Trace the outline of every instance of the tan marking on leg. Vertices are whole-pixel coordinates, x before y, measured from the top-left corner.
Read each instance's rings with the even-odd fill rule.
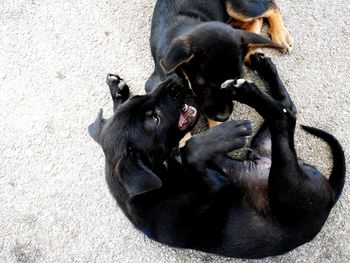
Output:
[[[186,133],[184,137],[180,140],[179,145],[180,148],[184,147],[186,143],[192,136],[190,132]]]
[[[234,19],[228,23],[230,26],[251,32],[258,34],[260,34],[263,23],[263,18],[256,18],[251,21],[247,22],[244,22],[237,20]]]
[[[280,45],[276,43],[270,44],[255,44],[251,43],[249,44],[248,45],[248,50],[243,60],[243,61],[246,66],[249,66],[250,64],[250,55],[254,53],[255,49],[260,48],[266,47],[270,48],[274,48],[279,50],[283,52],[285,50],[284,46]]]
[[[245,30],[256,33],[259,28],[259,24],[254,25],[254,23],[249,27],[249,22],[258,18],[267,18],[269,24],[269,28],[268,32],[273,42],[285,47],[284,48],[284,51],[288,53],[292,51],[292,44],[293,40],[285,26],[283,22],[282,16],[278,8],[274,5],[264,13],[258,17],[248,17],[236,11],[233,7],[230,1],[226,1],[226,10],[230,17],[235,19],[228,24],[234,27],[238,27]]]
[[[228,25],[230,25],[232,27],[238,28],[242,28],[242,27],[245,22],[240,21],[236,19],[232,18],[228,23]]]
[[[257,18],[251,21],[252,22],[247,22],[243,25],[242,29],[244,29],[244,30],[258,34],[260,34],[263,24],[263,18]]]
[[[260,34],[263,24],[263,18],[256,18],[249,22],[244,22],[236,20],[232,20],[229,24],[231,26],[235,27],[239,27],[239,28],[253,33]],[[255,48],[258,48],[258,46],[257,46],[252,47],[248,48],[248,50],[243,60],[243,61],[245,65],[249,65],[250,57],[251,54],[253,54]]]
[[[259,17],[259,18],[252,19],[251,21],[243,21],[237,20],[237,18],[232,18],[232,19],[228,24],[233,27],[239,28],[253,33],[260,34],[263,24],[263,17]],[[244,58],[243,61],[245,65],[249,65],[250,61],[250,55],[253,54],[255,48],[264,47],[262,46],[255,45],[255,46],[250,45]],[[233,10],[231,4],[227,1],[227,9],[230,10],[231,15],[232,15],[236,14]],[[236,17],[240,16],[236,15]],[[230,7],[231,6],[231,9],[229,9]]]
[[[251,65],[250,64],[250,57],[254,52],[255,50],[253,48],[249,48],[245,56],[244,55],[243,63],[247,66]]]
[[[267,18],[269,24],[269,28],[268,33],[271,37],[272,41],[285,47],[285,52],[290,53],[292,50],[292,44],[293,40],[285,26],[280,12],[277,8],[270,10],[263,15]]]
[[[250,63],[250,55],[254,53],[255,49],[260,48],[266,47],[269,48],[274,48],[279,50],[283,52],[285,51],[285,50],[284,46],[280,45],[276,43],[268,44],[257,44],[251,43],[249,44],[248,45],[248,50],[243,60],[243,61],[247,67]]]
[[[208,124],[209,128],[217,126],[223,123],[221,122],[215,121],[208,118]]]

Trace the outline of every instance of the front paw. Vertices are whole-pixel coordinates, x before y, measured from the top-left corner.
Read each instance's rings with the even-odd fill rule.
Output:
[[[127,98],[129,95],[129,88],[125,81],[118,76],[110,73],[107,74],[106,82],[109,87],[111,95],[114,98]]]
[[[213,153],[225,152],[224,153],[231,151],[235,149],[239,149],[245,146],[248,140],[248,137],[252,135],[253,131],[253,123],[248,120],[229,120],[219,125],[211,128],[204,132],[203,140],[201,144],[210,151],[217,148],[217,152]]]
[[[276,65],[273,63],[271,58],[265,56],[264,54],[260,53],[255,53],[250,56],[250,68],[257,74],[265,81],[266,81],[270,78],[277,75],[278,73]]]
[[[239,100],[243,97],[247,95],[248,93],[253,92],[256,87],[254,83],[248,80],[242,79],[237,79],[235,80],[228,80],[224,82],[221,86],[222,91],[223,90],[232,96],[232,99]]]
[[[186,161],[188,164],[195,165],[206,162],[211,159],[213,155],[218,154],[224,154],[243,147],[248,143],[248,137],[252,135],[253,129],[253,123],[247,120],[243,121],[230,120],[225,122],[220,125],[213,127],[199,134],[194,135],[187,143],[183,151],[185,154]]]
[[[217,129],[221,128],[226,128],[226,132],[224,133],[223,133],[225,137],[220,140],[220,143],[222,143],[222,150],[224,150],[224,152],[229,152],[233,150],[243,148],[248,142],[248,138],[252,135],[254,126],[252,122],[248,120],[239,120],[237,121],[231,120],[222,124],[218,127],[214,127]],[[218,136],[218,139],[220,139],[220,136]]]
[[[284,47],[283,51],[286,53],[291,53],[293,49],[292,44],[293,46],[293,40],[288,31],[285,27],[270,27],[268,31],[268,33],[270,36],[272,41]]]

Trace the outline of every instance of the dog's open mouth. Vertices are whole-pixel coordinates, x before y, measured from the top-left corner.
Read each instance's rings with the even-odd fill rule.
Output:
[[[178,127],[181,131],[185,130],[191,126],[196,122],[197,113],[197,109],[192,106],[185,104],[181,110],[180,115],[178,122]]]

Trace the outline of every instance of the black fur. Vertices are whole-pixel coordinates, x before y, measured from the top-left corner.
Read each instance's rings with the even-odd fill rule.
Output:
[[[209,0],[158,0],[155,7],[153,16],[150,42],[152,55],[154,59],[155,67],[154,71],[148,80],[145,87],[147,93],[152,90],[171,73],[176,72],[180,78],[185,78],[183,73],[187,74],[197,98],[198,105],[209,118],[220,121],[226,120],[232,112],[233,103],[220,88],[221,83],[228,79],[241,77],[243,60],[248,50],[248,46],[255,44],[260,44],[281,49],[284,48],[256,34],[233,28],[226,24],[229,19],[225,5],[229,1]],[[244,6],[252,11],[256,7],[255,13],[260,12],[262,13],[270,8],[270,1],[264,0],[253,4],[248,1],[234,1],[242,5],[237,12],[244,12]]]
[[[238,160],[227,157],[225,153],[243,147],[252,131],[252,124],[248,121],[228,121],[221,125],[192,137],[183,148],[179,149],[177,145],[181,137],[194,126],[195,118],[181,131],[178,126],[184,103],[191,96],[181,83],[170,77],[151,93],[146,95],[127,98],[119,95],[126,94],[127,85],[120,85],[120,77],[114,76],[112,81],[108,81],[114,103],[115,113],[109,120],[103,119],[101,112],[97,119],[89,128],[90,134],[101,146],[105,154],[106,162],[106,177],[111,192],[126,215],[135,226],[152,239],[171,246],[195,249],[230,257],[249,258],[259,258],[282,254],[310,240],[320,231],[326,220],[331,209],[340,195],[344,184],[345,170],[344,154],[340,145],[332,135],[314,128],[304,128],[309,132],[323,139],[331,145],[335,165],[328,181],[316,168],[297,159],[294,147],[295,108],[277,73],[276,69],[271,60],[259,54],[252,56],[252,66],[269,85],[273,98],[259,90],[254,84],[241,81],[226,82],[223,87],[233,98],[254,108],[264,117],[265,123],[251,142],[252,151],[245,160]]]

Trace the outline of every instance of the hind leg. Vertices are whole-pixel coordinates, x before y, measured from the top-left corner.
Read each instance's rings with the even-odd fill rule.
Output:
[[[242,26],[247,25],[249,28],[249,23],[258,18],[266,18],[269,24],[269,28],[268,32],[271,37],[272,41],[284,47],[284,51],[288,53],[292,51],[292,39],[290,35],[283,22],[282,16],[278,8],[273,0],[257,1],[230,0],[226,0],[226,10],[230,17],[234,19],[232,24],[230,23],[233,27],[235,25],[235,21]]]
[[[250,56],[250,66],[253,71],[267,84],[270,90],[272,97],[283,104],[286,108],[290,110],[295,114],[297,113],[296,107],[292,101],[288,92],[284,84],[280,78],[278,73],[277,68],[270,58],[261,53],[256,53]]]
[[[245,22],[234,19],[231,20],[228,24],[233,27],[242,29],[253,33],[260,34],[263,24],[263,18],[257,18],[250,21],[246,22]]]
[[[268,125],[264,122],[255,135],[252,139],[248,153],[247,151],[246,159],[249,160],[255,161],[261,159],[262,157],[266,158],[271,159],[271,136],[268,127]]]
[[[281,79],[280,78],[276,67],[270,58],[266,57],[260,53],[256,53],[250,56],[250,66],[266,83],[269,87],[271,91],[271,95],[274,99],[278,101],[288,109],[294,114],[296,114],[296,108],[289,95]],[[249,152],[247,157],[251,159],[257,158],[254,154],[263,157],[271,158],[271,136],[268,127],[266,123],[264,123],[258,132],[254,137],[251,143],[251,148],[253,152]]]
[[[282,219],[289,222],[294,222],[312,211],[316,207],[310,207],[310,205],[316,204],[318,196],[311,196],[312,187],[307,182],[307,175],[299,166],[294,146],[294,135],[296,119],[294,114],[282,104],[257,88],[255,85],[244,80],[240,80],[227,83],[225,88],[231,89],[234,98],[241,102],[254,108],[265,120],[269,128],[271,135],[272,154],[271,159],[272,162],[269,175],[268,184],[268,192],[271,209]]]
[[[225,5],[226,3],[226,10],[229,16],[234,19],[241,22],[250,22],[257,18],[261,18],[269,11],[275,8],[274,2],[271,0],[250,1],[244,0],[226,0]]]
[[[226,10],[228,14],[231,18],[228,24],[233,27],[238,28],[260,35],[263,23],[264,14],[274,7],[273,1],[269,0],[264,0],[257,2],[253,2],[241,0],[242,1],[236,0],[226,0]],[[244,58],[244,63],[249,65],[249,58],[255,48],[249,48]]]

